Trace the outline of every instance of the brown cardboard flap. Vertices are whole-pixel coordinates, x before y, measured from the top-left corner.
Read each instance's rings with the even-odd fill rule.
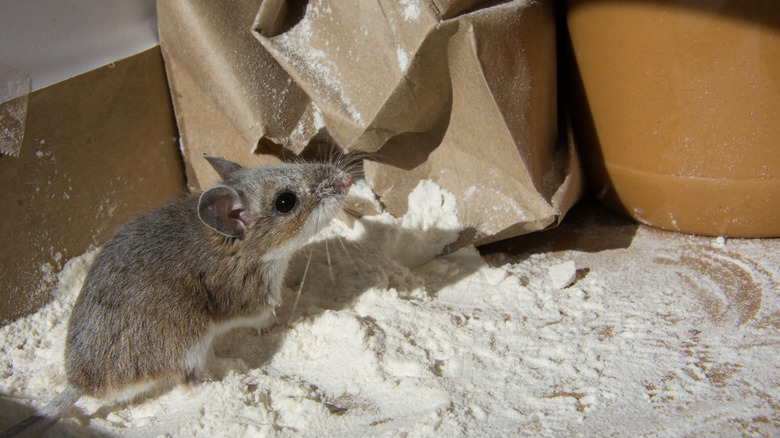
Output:
[[[0,227],[4,242],[0,249],[0,282],[3,286],[0,303],[0,322],[30,312],[49,299],[46,281],[70,258],[82,254],[89,246],[102,244],[120,224],[134,216],[166,202],[184,192],[181,159],[177,146],[177,134],[159,46],[137,55],[34,92],[30,94],[25,135],[19,157],[0,156],[0,203],[5,211]]]
[[[556,83],[555,24],[552,1],[513,1],[498,3],[470,0],[398,2],[384,0],[287,2],[271,1],[255,7],[254,36],[258,39],[253,46],[242,31],[250,6],[244,2],[227,12],[213,9],[198,11],[193,6],[174,11],[175,2],[160,2],[160,32],[186,157],[194,156],[186,150],[228,155],[242,164],[258,162],[258,155],[235,152],[236,146],[226,144],[219,150],[206,150],[206,145],[217,147],[218,138],[234,138],[242,132],[240,120],[221,104],[231,95],[266,96],[270,90],[290,90],[288,104],[307,110],[295,112],[259,96],[255,118],[263,123],[297,127],[287,136],[261,137],[255,152],[280,152],[273,149],[279,144],[298,154],[308,139],[330,138],[345,148],[374,153],[377,159],[366,162],[366,177],[386,208],[395,216],[405,213],[408,195],[421,179],[430,179],[457,196],[459,217],[467,232],[460,243],[483,243],[553,226],[578,197],[582,186],[578,160],[569,137],[559,138]],[[280,68],[268,68],[251,80],[238,74],[219,85],[226,88],[219,92],[208,80],[209,72],[243,67],[228,64],[255,58],[264,65],[272,58]],[[201,117],[195,113],[216,111],[229,123],[208,132],[185,122]],[[188,44],[187,38],[213,40],[186,53],[171,45]],[[194,166],[190,181],[213,183],[216,176],[199,172]],[[240,40],[240,44],[220,45],[220,51],[206,50],[210,44]],[[201,95],[201,107],[181,103]],[[233,16],[229,25],[220,14]],[[283,72],[292,82],[280,81]]]

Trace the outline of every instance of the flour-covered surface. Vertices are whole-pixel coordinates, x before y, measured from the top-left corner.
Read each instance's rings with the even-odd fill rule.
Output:
[[[780,240],[713,239],[662,232],[617,219],[590,203],[580,204],[559,229],[520,238],[484,249],[465,248],[445,256],[433,256],[456,236],[455,200],[432,184],[422,183],[412,195],[409,213],[402,220],[383,215],[359,219],[352,229],[338,222],[313,245],[312,263],[290,327],[286,325],[309,250],[304,250],[289,274],[286,304],[278,310],[279,325],[262,334],[243,329],[215,341],[214,381],[169,389],[131,405],[102,405],[99,401],[83,397],[49,435],[124,436],[395,436],[565,436],[650,435],[673,436],[779,436],[780,424]],[[3,326],[0,368],[0,426],[4,428],[47,402],[63,384],[60,360],[67,316],[93,253],[71,261],[60,275],[54,301],[36,314]],[[326,245],[333,267],[328,269]]]

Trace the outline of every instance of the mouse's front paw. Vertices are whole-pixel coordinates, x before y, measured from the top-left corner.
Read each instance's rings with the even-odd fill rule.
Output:
[[[186,373],[184,381],[188,385],[195,386],[203,383],[207,381],[212,381],[211,377],[206,373],[201,370],[191,370]]]

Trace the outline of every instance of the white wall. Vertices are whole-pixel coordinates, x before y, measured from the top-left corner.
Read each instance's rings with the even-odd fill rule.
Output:
[[[0,63],[26,73],[31,77],[31,88],[35,90],[137,53],[158,44],[155,0],[0,0]]]

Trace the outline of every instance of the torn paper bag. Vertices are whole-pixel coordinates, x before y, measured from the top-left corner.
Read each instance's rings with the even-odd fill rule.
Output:
[[[402,0],[324,0],[300,1],[268,0],[261,2],[235,1],[218,6],[202,1],[160,1],[160,32],[184,149],[227,155],[237,161],[251,164],[283,149],[297,154],[311,142],[327,138],[346,148],[371,153],[365,166],[367,179],[387,211],[399,217],[406,211],[408,195],[421,179],[430,179],[456,196],[459,219],[465,230],[457,244],[485,243],[554,226],[578,198],[582,187],[580,167],[564,120],[559,124],[556,70],[554,5],[552,1]],[[253,24],[254,44],[241,29],[245,23]],[[198,183],[207,180],[188,165]],[[255,16],[248,17],[253,2]]]

